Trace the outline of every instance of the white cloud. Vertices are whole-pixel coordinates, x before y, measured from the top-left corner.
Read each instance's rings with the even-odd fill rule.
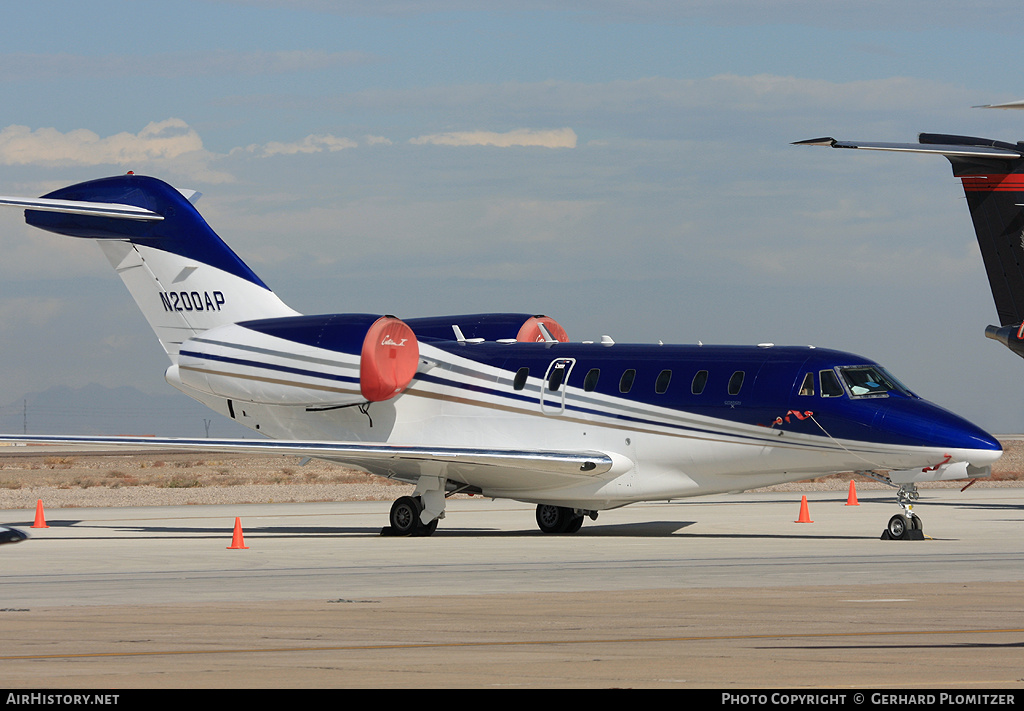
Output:
[[[504,133],[480,131],[451,132],[426,135],[411,139],[411,143],[417,145],[476,146],[570,148],[575,148],[577,144],[577,134],[570,128],[546,130],[518,129]]]
[[[274,141],[263,144],[251,144],[243,150],[261,157],[267,157],[275,155],[287,155],[319,153],[324,151],[331,152],[357,147],[357,143],[347,138],[340,138],[327,133],[323,135],[310,135],[299,141],[287,143]],[[241,149],[235,149],[234,152]]]
[[[126,132],[104,137],[86,129],[76,129],[63,133],[54,128],[41,128],[33,130],[26,126],[12,125],[0,130],[0,165],[19,166],[31,165],[56,167],[114,165],[135,169],[145,166],[159,165],[161,169],[210,182],[224,182],[232,180],[231,176],[211,169],[208,164],[217,156],[204,150],[200,136],[181,119],[170,118],[162,121],[151,122],[137,134]]]
[[[234,155],[247,154],[262,158],[281,155],[297,155],[335,152],[356,147],[358,143],[351,139],[330,134],[312,134],[293,142],[272,141],[232,149],[225,155],[206,150],[198,132],[178,117],[150,123],[137,133],[123,132],[104,137],[88,129],[75,129],[65,132],[52,128],[33,129],[27,126],[13,125],[0,129],[0,165],[58,167],[117,165],[124,169],[145,170],[182,176],[188,179],[216,183],[233,182],[234,175],[212,168],[213,164]],[[367,144],[391,144],[388,139],[381,137],[367,137]]]
[[[0,130],[0,163],[7,165],[92,165],[141,161],[178,157],[186,152],[202,150],[202,142],[198,135],[180,119],[171,118],[161,122],[152,122],[137,134],[124,132],[104,138],[84,128],[62,133],[53,128],[42,128],[34,130],[24,126],[13,125]]]

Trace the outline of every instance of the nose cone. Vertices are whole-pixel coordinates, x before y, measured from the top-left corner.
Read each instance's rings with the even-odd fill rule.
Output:
[[[965,460],[976,466],[984,466],[997,460],[1002,455],[1002,446],[993,436],[974,424],[959,416],[927,401],[916,399],[889,398],[880,415],[876,420],[876,425],[895,435],[908,444],[945,450],[959,460]]]

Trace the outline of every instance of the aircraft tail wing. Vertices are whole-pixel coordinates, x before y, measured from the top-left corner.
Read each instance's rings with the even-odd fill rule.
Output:
[[[843,141],[828,137],[804,140],[792,144],[797,145],[822,146],[835,148],[945,155],[946,157],[1005,160],[1024,157],[1024,146],[1009,144],[988,139],[939,134],[920,134],[918,143]]]
[[[1015,144],[977,137],[921,133],[918,143],[893,143],[842,141],[831,138],[820,138],[797,142],[793,145],[813,145],[837,148],[943,155],[951,162],[954,176],[960,178],[967,200],[999,320],[1000,327],[990,326],[985,335],[1003,342],[1020,355],[1024,355],[1024,330],[1020,327],[1024,319],[1024,143]]]
[[[155,178],[131,174],[85,182],[60,189],[40,198],[0,197],[0,205],[24,209],[27,224],[62,235],[96,240],[132,295],[173,363],[177,362],[178,347],[183,341],[211,328],[238,321],[298,315],[284,304],[208,225],[192,204],[200,195],[194,191],[179,190]]]

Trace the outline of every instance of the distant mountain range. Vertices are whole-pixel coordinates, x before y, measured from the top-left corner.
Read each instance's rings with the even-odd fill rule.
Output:
[[[159,395],[150,395],[129,386],[113,388],[93,384],[77,389],[59,385],[42,392],[30,393],[0,407],[0,432],[7,434],[62,434],[115,435],[119,434],[191,437],[258,438],[255,433],[208,409],[184,395],[175,392]],[[209,422],[208,433],[205,421]]]

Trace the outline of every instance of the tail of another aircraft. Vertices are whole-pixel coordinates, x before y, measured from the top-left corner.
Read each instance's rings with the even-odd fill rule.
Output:
[[[209,227],[190,201],[199,198],[197,193],[182,191],[154,178],[130,174],[85,182],[57,190],[41,198],[0,198],[0,204],[25,208],[26,223],[59,234],[96,240],[132,295],[173,363],[177,362],[178,348],[183,341],[211,328],[244,320],[298,315],[284,304]]]
[[[830,138],[801,141],[796,145],[819,145],[841,148],[936,154],[945,156],[951,162],[954,176],[961,179],[971,214],[999,319],[999,326],[988,326],[986,336],[1002,342],[1024,358],[1024,227],[1024,142],[1015,144],[974,137],[922,133],[917,144],[840,141]]]

